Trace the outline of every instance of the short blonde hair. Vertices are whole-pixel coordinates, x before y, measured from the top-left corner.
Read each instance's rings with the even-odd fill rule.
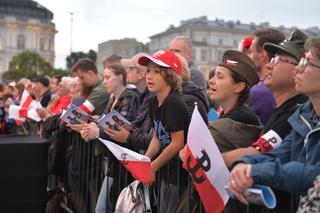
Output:
[[[187,60],[180,54],[179,53],[175,53],[175,54],[178,58],[179,59],[182,66],[182,70],[181,77],[182,83],[188,82],[190,79],[190,71]]]
[[[60,84],[68,90],[71,91],[73,87],[76,82],[76,79],[72,77],[64,76],[66,77],[62,77],[61,80]]]

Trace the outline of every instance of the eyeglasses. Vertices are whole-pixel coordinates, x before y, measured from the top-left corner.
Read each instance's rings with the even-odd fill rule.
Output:
[[[320,70],[320,66],[312,63],[313,62],[308,61],[308,59],[306,58],[301,58],[300,62],[299,63],[296,67],[296,71],[297,70],[301,73],[303,73],[307,66],[308,65],[312,66],[316,68],[319,68]]]
[[[271,59],[270,63],[277,64],[281,61],[283,62],[297,66],[298,64],[298,63],[288,60],[278,55],[277,55]]]

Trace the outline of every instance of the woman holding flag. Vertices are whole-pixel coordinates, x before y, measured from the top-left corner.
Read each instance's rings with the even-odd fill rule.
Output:
[[[115,110],[131,122],[136,118],[134,113],[137,108],[134,103],[136,103],[137,91],[126,87],[126,82],[127,74],[124,67],[120,64],[110,64],[104,71],[104,79],[103,83],[106,89],[111,95],[105,111],[106,114],[113,110]],[[99,196],[96,208],[96,212],[111,212],[116,202],[119,193],[128,183],[128,174],[119,163],[117,159],[108,151],[108,158],[105,158],[106,168],[106,176],[104,179]],[[88,141],[99,137],[114,141],[110,138],[116,130],[109,128],[104,129],[99,129],[96,123],[91,123],[84,126],[81,131],[81,135],[84,140]],[[117,125],[117,128],[124,128],[120,125]],[[118,182],[122,183],[119,186]]]

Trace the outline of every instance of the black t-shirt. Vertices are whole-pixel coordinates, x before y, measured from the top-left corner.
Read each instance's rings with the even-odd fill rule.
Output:
[[[187,136],[187,132],[189,124],[188,111],[183,99],[182,95],[178,93],[171,92],[165,99],[160,107],[156,96],[151,103],[151,119],[153,122],[153,127],[162,149],[166,148],[171,142],[171,137],[170,132],[174,132],[184,130],[184,142],[186,142]]]
[[[151,103],[150,110],[150,117],[153,122],[153,127],[156,135],[160,144],[162,150],[166,148],[171,142],[171,137],[170,133],[177,131],[184,130],[184,144],[187,139],[187,132],[189,124],[189,120],[187,108],[183,100],[182,94],[171,92],[169,94],[160,106],[156,97],[155,97]],[[168,183],[177,184],[179,183],[180,187],[186,185],[188,176],[186,170],[183,169],[181,165],[181,160],[177,156],[166,163],[160,170],[160,178]]]
[[[289,134],[292,128],[288,122],[288,118],[293,114],[300,105],[307,101],[307,97],[301,94],[299,94],[289,99],[280,106],[275,109],[274,110],[269,120],[266,124],[263,130],[263,133],[265,133],[269,131],[269,130],[273,130],[283,139]]]

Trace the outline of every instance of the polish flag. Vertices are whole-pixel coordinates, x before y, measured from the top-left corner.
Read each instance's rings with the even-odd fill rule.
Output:
[[[34,101],[30,94],[29,93],[25,88],[22,94],[20,102],[20,106],[23,108],[29,108],[30,104]],[[15,121],[18,126],[20,126],[25,121],[25,117],[18,117],[14,119],[16,120]]]
[[[151,181],[151,163],[150,158],[128,149],[120,146],[110,141],[99,138],[99,139],[103,144],[107,146],[107,147],[120,162],[132,175],[134,178],[144,183],[150,183]]]
[[[91,102],[87,100],[85,100],[85,102],[78,107],[83,110],[85,112],[89,114],[94,111],[95,108]]]
[[[24,121],[21,119],[30,118],[38,122],[42,120],[41,119],[36,111],[36,109],[32,108],[23,108],[20,106],[14,105],[10,105],[9,108],[9,118],[12,118],[19,121]]]
[[[209,131],[198,110],[198,107],[196,106],[193,113],[189,128],[186,149],[186,153],[184,159],[183,166],[188,172],[198,192],[204,207],[207,213],[221,213],[229,198],[227,193],[224,188],[229,178],[229,172],[225,164],[221,154],[214,140]]]
[[[237,66],[238,62],[236,61],[231,60],[227,60],[226,63],[233,66]]]
[[[25,88],[22,94],[20,102],[20,106],[23,108],[29,108],[29,107],[32,103],[34,100],[26,89]]]

